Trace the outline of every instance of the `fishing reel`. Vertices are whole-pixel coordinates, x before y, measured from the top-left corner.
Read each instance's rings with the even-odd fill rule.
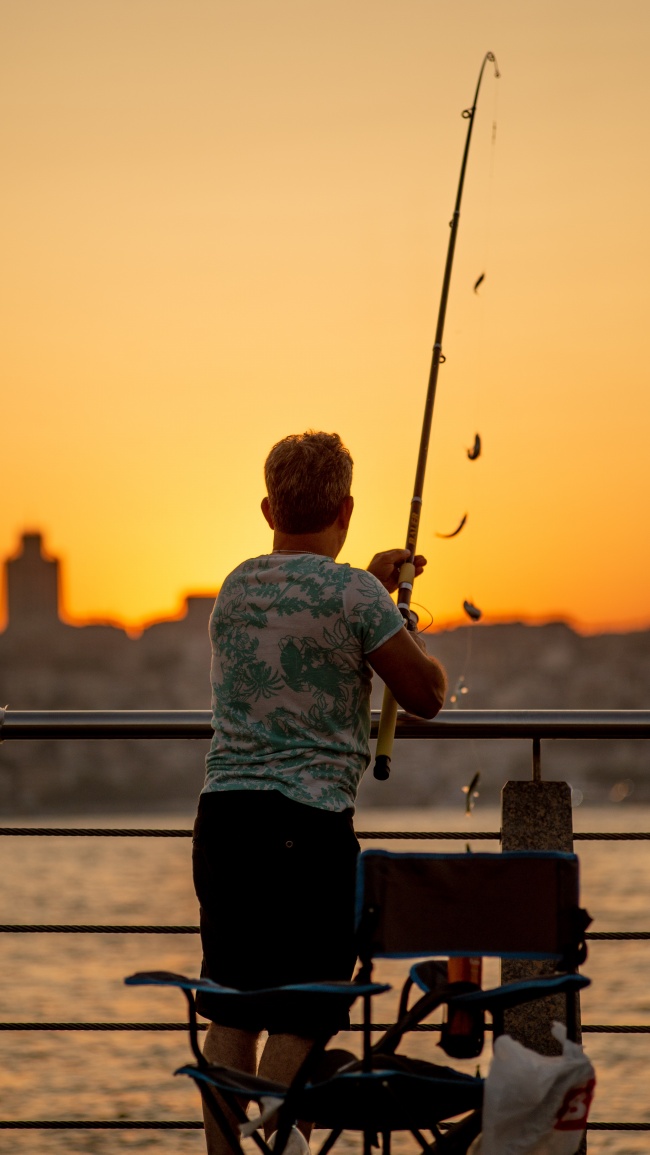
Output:
[[[407,627],[408,632],[418,632],[419,620],[419,615],[413,610],[409,609],[408,619],[406,619]]]
[[[405,628],[410,632],[414,633],[418,631],[419,617],[417,613],[413,610],[405,603],[398,604],[398,608],[404,620]]]

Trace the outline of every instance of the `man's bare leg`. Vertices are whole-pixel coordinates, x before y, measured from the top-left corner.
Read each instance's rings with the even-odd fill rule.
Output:
[[[286,1084],[291,1082],[314,1044],[313,1040],[289,1034],[275,1034],[269,1036],[261,1056],[258,1074],[270,1080]],[[299,1121],[298,1126],[308,1140],[313,1125],[311,1122]],[[273,1122],[266,1131],[267,1136],[276,1129],[277,1123]]]
[[[241,1030],[210,1023],[203,1048],[203,1054],[209,1063],[235,1068],[246,1073],[256,1074],[259,1033]],[[208,1111],[204,1106],[203,1110],[206,1142],[208,1155],[233,1155],[232,1150]],[[227,1112],[234,1129],[237,1133],[237,1121]]]

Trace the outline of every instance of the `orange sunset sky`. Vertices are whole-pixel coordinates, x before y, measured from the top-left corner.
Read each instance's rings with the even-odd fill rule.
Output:
[[[41,528],[49,550],[65,560],[65,610],[70,619],[109,618],[131,626],[177,611],[183,592],[213,590],[238,561],[271,548],[260,510],[263,456],[278,437],[310,427],[339,431],[355,458],[356,517],[341,560],[364,566],[374,551],[403,544],[451,214],[467,125],[460,114],[471,102],[483,53],[494,50],[503,78],[486,71],[475,127],[449,304],[420,539],[431,563],[415,594],[441,624],[458,620],[464,597],[483,607],[486,619],[566,617],[584,630],[650,625],[648,577],[650,177],[648,129],[650,6],[646,0],[399,0],[6,0],[0,7],[1,454],[0,555],[13,554],[22,530]],[[467,510],[469,522],[457,540],[441,542],[433,534],[452,530]],[[464,452],[479,431],[485,453],[472,465]]]

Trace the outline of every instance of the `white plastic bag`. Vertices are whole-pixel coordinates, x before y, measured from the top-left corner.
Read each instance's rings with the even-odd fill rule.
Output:
[[[595,1085],[594,1069],[580,1046],[567,1039],[566,1029],[562,1024],[553,1023],[552,1034],[562,1044],[563,1052],[561,1056],[541,1056],[504,1034],[495,1041],[493,1060],[485,1084],[482,1133],[470,1148],[469,1155],[576,1155],[584,1132]]]

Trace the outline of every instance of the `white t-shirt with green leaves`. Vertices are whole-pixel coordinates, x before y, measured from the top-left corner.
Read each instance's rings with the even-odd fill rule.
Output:
[[[226,578],[210,618],[213,741],[206,759],[205,792],[224,790],[278,790],[295,801],[337,812],[354,805],[359,782],[369,761],[370,695],[372,672],[366,657],[401,629],[404,621],[383,585],[371,574],[318,554],[279,552],[245,561]]]

